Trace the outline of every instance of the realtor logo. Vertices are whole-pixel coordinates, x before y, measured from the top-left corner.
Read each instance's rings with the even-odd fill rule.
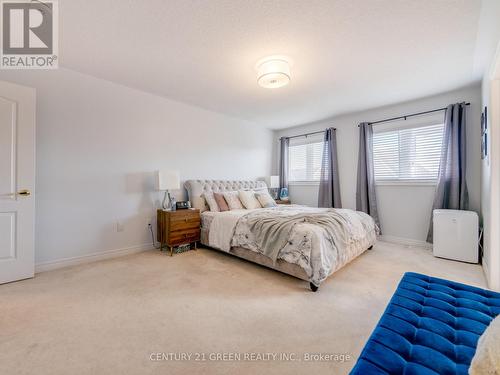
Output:
[[[0,0],[2,31],[1,43],[0,68],[5,69],[54,69],[58,67],[58,5],[57,0],[49,0],[43,1],[31,0]]]

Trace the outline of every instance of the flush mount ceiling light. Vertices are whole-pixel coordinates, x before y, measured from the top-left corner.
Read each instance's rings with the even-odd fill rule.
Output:
[[[258,61],[256,65],[258,84],[265,88],[278,88],[287,85],[290,81],[290,60],[283,56],[270,56]]]

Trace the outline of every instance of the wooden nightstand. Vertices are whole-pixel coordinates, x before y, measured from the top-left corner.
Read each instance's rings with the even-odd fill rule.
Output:
[[[291,204],[291,201],[289,200],[276,200],[274,201],[278,204]]]
[[[196,242],[200,240],[200,222],[201,224],[200,211],[197,209],[185,209],[174,211],[166,211],[158,208],[157,213],[157,239],[160,244],[160,250],[162,250],[165,243],[169,248],[171,257],[173,254],[173,247],[181,245],[194,243],[196,250]]]

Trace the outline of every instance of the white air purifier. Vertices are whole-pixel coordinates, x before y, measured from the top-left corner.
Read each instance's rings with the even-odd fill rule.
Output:
[[[437,257],[472,263],[478,263],[478,215],[472,211],[439,209],[433,211],[433,255]]]

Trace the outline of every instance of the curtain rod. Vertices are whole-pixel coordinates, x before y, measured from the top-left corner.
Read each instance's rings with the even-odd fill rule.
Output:
[[[442,111],[447,109],[447,106],[442,108],[432,110],[415,113],[396,117],[386,119],[372,122],[369,122],[370,125],[372,125],[402,119],[406,120],[409,117],[418,116],[420,115],[432,113]],[[468,102],[464,104],[468,106],[471,104]]]
[[[296,135],[288,137],[280,137],[279,139],[285,138],[292,139],[292,138],[305,137],[312,135],[323,133],[325,133],[325,130],[321,130],[323,131],[319,131],[307,133]],[[338,129],[334,128],[332,129],[336,130]]]

